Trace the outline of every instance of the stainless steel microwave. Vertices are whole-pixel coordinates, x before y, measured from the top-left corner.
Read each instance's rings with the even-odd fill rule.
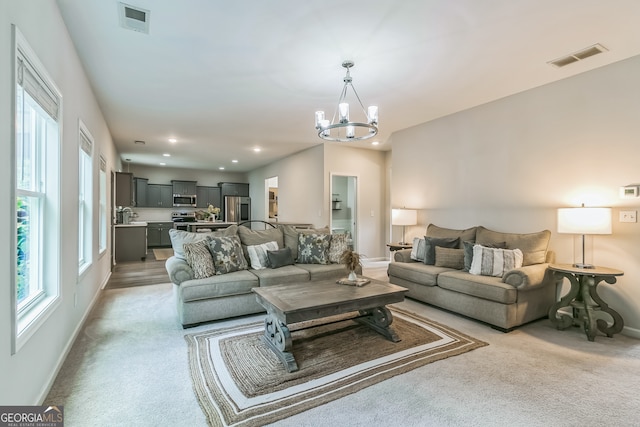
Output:
[[[196,207],[196,195],[191,195],[173,194],[173,206],[176,207]]]

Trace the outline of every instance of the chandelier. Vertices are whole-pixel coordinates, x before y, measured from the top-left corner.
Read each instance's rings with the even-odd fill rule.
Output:
[[[350,68],[354,66],[354,62],[349,60],[342,63],[342,67],[346,68],[346,74],[343,79],[344,85],[335,111],[332,120],[325,119],[325,115],[324,111],[315,111],[315,127],[320,138],[331,141],[346,142],[364,140],[374,137],[378,132],[378,106],[369,106],[366,111],[355,89],[352,84],[352,79],[350,75]],[[351,88],[362,110],[363,120],[359,121],[355,120],[351,122],[350,117],[349,104],[346,99],[348,88]]]

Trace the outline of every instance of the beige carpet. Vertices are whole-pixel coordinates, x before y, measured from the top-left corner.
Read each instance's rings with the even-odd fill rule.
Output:
[[[153,249],[153,251],[155,259],[159,261],[166,260],[170,257],[173,256],[174,252],[172,248],[155,248],[157,249]]]
[[[394,328],[402,339],[399,343],[392,343],[368,328],[349,320],[328,325],[292,332],[294,346],[293,352],[300,370],[289,374],[278,358],[260,339],[263,328],[263,322],[185,335],[188,345],[190,370],[195,393],[210,425],[262,426],[340,398],[397,375],[445,358],[461,354],[488,344],[412,313],[394,308]]]

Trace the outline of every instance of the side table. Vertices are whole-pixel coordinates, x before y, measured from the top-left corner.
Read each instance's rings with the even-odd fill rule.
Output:
[[[616,284],[616,276],[623,276],[622,271],[604,267],[584,268],[579,268],[569,264],[552,264],[548,267],[553,272],[556,279],[561,282],[563,278],[567,278],[571,285],[569,292],[549,309],[549,319],[558,330],[567,328],[572,325],[583,325],[588,341],[594,341],[596,333],[596,328],[610,337],[622,330],[624,323],[620,314],[608,306],[597,293],[597,285],[603,281],[610,284]],[[596,319],[596,314],[599,310],[610,315],[613,320],[611,326],[604,319]],[[558,317],[558,310],[564,307],[573,307],[573,316],[562,314]]]
[[[390,248],[389,249],[391,252],[400,250],[405,249],[412,249],[412,244],[408,243],[390,243],[385,245]]]

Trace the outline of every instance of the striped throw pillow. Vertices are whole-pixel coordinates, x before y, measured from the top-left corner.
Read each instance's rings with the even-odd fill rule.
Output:
[[[482,275],[487,276],[502,277],[504,273],[515,268],[521,267],[523,262],[523,252],[519,249],[508,249],[490,248],[477,244],[473,248],[473,257],[469,273],[476,275]]]

